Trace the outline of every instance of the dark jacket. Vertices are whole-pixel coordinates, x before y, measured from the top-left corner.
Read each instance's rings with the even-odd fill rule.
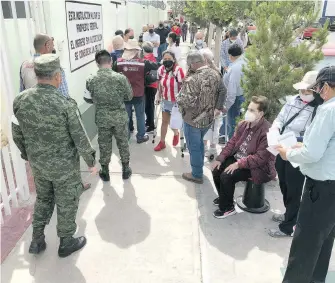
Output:
[[[115,50],[112,52],[110,54],[113,61],[113,63],[115,63],[119,57],[120,58],[121,58],[124,52],[123,48],[122,50]]]
[[[150,54],[145,55],[143,59],[145,60],[145,74],[149,73],[152,70],[157,70],[158,68],[157,61],[153,54],[154,53],[150,53]],[[158,82],[156,82],[148,86],[148,87],[153,88],[157,88],[158,86]]]
[[[169,31],[168,29],[164,27],[165,28],[157,28],[155,29],[155,33],[159,35],[160,37],[160,44],[165,44],[166,42],[167,36],[168,38]]]
[[[250,169],[253,183],[258,184],[262,184],[270,181],[274,179],[276,175],[275,167],[274,166],[275,158],[267,149],[268,145],[267,140],[267,134],[271,125],[264,117],[254,127],[250,128],[250,123],[244,121],[239,124],[233,137],[229,141],[217,158],[218,161],[223,162],[227,158],[235,155],[241,145],[246,139],[251,130],[253,132],[251,139],[248,144],[247,151],[248,156],[239,160],[238,159],[239,169]]]

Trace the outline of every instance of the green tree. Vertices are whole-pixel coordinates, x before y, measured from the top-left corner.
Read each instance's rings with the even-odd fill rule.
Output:
[[[188,1],[184,9],[184,13],[189,16],[191,16],[203,19],[216,25],[216,34],[215,51],[216,63],[218,64],[219,59],[220,45],[221,47],[222,29],[224,27],[228,27],[231,23],[236,24],[240,21],[244,21],[247,17],[248,13],[252,6],[252,1]]]
[[[252,41],[252,45],[246,50],[247,66],[244,70],[243,88],[247,104],[250,100],[251,96],[256,95],[262,95],[270,98],[270,121],[276,116],[282,106],[278,99],[295,93],[292,85],[301,80],[304,74],[308,71],[312,70],[316,63],[323,58],[321,48],[325,44],[327,36],[327,25],[312,36],[312,40],[299,43],[298,37],[303,31],[308,26],[316,20],[317,14],[314,10],[314,5],[308,3],[297,1],[268,1],[270,2],[253,3],[251,15],[257,28],[256,34],[251,35]]]
[[[179,16],[179,15],[183,13],[183,11],[186,6],[186,1],[179,0],[176,0],[172,1],[167,1],[167,2],[169,6],[172,11],[173,18],[175,18]]]

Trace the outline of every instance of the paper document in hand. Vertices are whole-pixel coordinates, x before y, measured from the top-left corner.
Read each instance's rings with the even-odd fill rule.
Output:
[[[280,133],[277,131],[271,131],[267,133],[267,136],[268,146],[275,146],[279,144],[278,140],[280,136]]]
[[[275,156],[277,156],[279,154],[279,150],[278,152],[274,147],[269,146],[268,148],[267,146],[267,150],[272,154]]]
[[[289,148],[297,144],[297,140],[295,135],[294,132],[291,131],[279,136],[278,141],[279,145],[283,146],[285,148]]]

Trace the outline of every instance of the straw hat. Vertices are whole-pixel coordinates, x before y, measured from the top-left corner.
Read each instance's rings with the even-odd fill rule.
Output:
[[[139,45],[137,40],[128,40],[128,42],[125,42],[124,47],[125,50],[141,50],[141,47]]]

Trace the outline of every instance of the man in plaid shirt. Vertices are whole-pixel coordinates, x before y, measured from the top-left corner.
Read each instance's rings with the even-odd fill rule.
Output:
[[[37,34],[34,39],[33,46],[34,44],[35,53],[33,57],[29,60],[23,62],[20,68],[20,92],[25,90],[36,86],[37,81],[34,69],[34,62],[35,58],[41,55],[45,54],[56,53],[54,46],[54,38],[49,36],[45,34]],[[63,68],[61,68],[61,74],[62,80],[59,89],[65,97],[70,97],[69,94],[68,85],[66,80],[65,73]],[[90,183],[83,184],[85,190],[91,187]]]
[[[241,46],[243,50],[243,43],[241,39],[239,38],[238,37],[238,33],[236,29],[233,29],[229,31],[229,38],[223,41],[221,45],[220,55],[221,67],[222,72],[227,72],[228,68],[231,63],[230,59],[229,61],[229,56],[228,51],[229,47],[233,44],[237,44]]]

